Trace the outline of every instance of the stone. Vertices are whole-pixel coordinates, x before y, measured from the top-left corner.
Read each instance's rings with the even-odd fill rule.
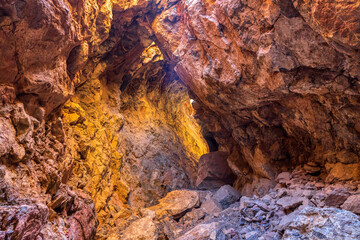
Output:
[[[239,210],[240,210],[249,206],[253,206],[253,204],[254,204],[252,199],[248,197],[244,196],[242,196],[240,200]]]
[[[339,162],[335,164],[331,164],[329,163],[325,165],[325,166],[329,173],[326,179],[326,182],[343,181],[352,180],[359,180],[360,178],[360,163],[348,164],[343,164]]]
[[[325,202],[325,204],[326,206],[335,207],[339,208],[347,199],[350,195],[350,194],[346,189],[342,188],[338,188],[334,190],[326,197]]]
[[[258,233],[255,231],[251,231],[253,232],[249,232],[245,234],[245,239],[248,240],[254,240],[258,239]]]
[[[40,232],[45,225],[47,221],[49,213],[48,209],[45,205],[39,204],[35,204],[33,205],[27,205],[9,206],[11,205],[0,206],[0,220],[1,228],[0,232],[5,237],[2,239],[35,239],[39,236]]]
[[[290,214],[282,216],[280,221],[278,225],[275,227],[280,231],[282,231],[286,229],[294,220],[298,215],[300,211],[296,210],[295,211],[290,213]]]
[[[320,166],[319,166],[315,163],[310,162],[304,165],[304,170],[307,172],[305,173],[314,174],[319,174],[321,170]]]
[[[189,212],[184,215],[180,220],[186,224],[188,222],[196,222],[203,218],[205,215],[206,214],[212,214],[205,211],[208,209],[206,207],[202,207],[200,208],[196,208]],[[222,209],[218,210],[221,211],[221,210]]]
[[[301,238],[318,239],[358,239],[360,236],[360,219],[355,214],[345,210],[341,210],[333,208],[323,208],[323,209],[311,207],[307,207],[301,211],[298,215],[289,225],[286,229],[283,236],[284,239],[297,239]]]
[[[281,173],[276,177],[276,181],[280,183],[283,182],[289,181],[291,178],[291,173],[287,172],[283,172]]]
[[[177,190],[170,192],[163,198],[159,200],[159,204],[148,208],[153,211],[154,211],[159,218],[165,215],[171,216],[175,219],[179,219],[188,211],[195,207],[199,205],[199,196],[196,191],[182,190]]]
[[[125,230],[120,233],[121,239],[128,240],[134,240],[143,239],[156,240],[158,239],[158,235],[156,225],[153,220],[152,216],[149,216],[142,218],[135,221],[128,226]]]
[[[219,202],[212,198],[208,198],[201,206],[201,209],[207,214],[213,215],[213,214],[221,212],[223,209],[222,205]]]
[[[282,197],[284,198],[280,198],[276,203],[277,204],[284,208],[285,212],[289,213],[290,212],[291,212],[301,205],[302,205],[305,200],[307,200],[306,198],[300,197]]]
[[[216,201],[221,204],[221,205],[224,209],[228,207],[233,203],[239,200],[241,196],[240,192],[239,192],[230,186],[228,185],[224,185],[226,186],[223,186],[217,191],[216,192],[212,198]]]
[[[194,228],[187,232],[183,235],[180,237],[176,239],[180,240],[185,240],[204,239],[215,240],[217,236],[217,232],[219,231],[218,226],[219,228],[219,223],[213,222],[214,223],[204,224],[200,224],[194,227]]]
[[[347,200],[342,204],[341,208],[355,213],[358,214],[360,214],[360,196],[358,193],[357,195],[353,195],[347,198]]]

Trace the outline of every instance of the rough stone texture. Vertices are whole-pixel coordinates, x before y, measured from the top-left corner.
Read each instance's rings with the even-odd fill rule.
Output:
[[[8,206],[0,206],[0,236],[5,236],[1,239],[35,239],[38,237],[43,226],[46,224],[49,213],[48,208],[44,205],[38,204],[40,205],[30,205]]]
[[[215,188],[225,184],[231,184],[234,180],[234,175],[232,171],[227,162],[228,155],[226,152],[216,151],[217,152],[212,152],[205,154],[200,157],[199,162],[196,184],[198,187]]]
[[[318,239],[358,239],[360,236],[359,228],[360,230],[360,222],[359,218],[354,214],[350,212],[333,208],[327,208],[321,209],[309,207],[301,211],[297,217],[293,221],[285,231],[283,238],[288,240],[301,238]]]
[[[308,162],[315,162],[324,173],[328,175],[327,181],[359,179],[359,136],[358,125],[359,107],[357,103],[359,98],[359,64],[357,52],[359,48],[358,28],[360,7],[358,1],[290,1],[286,0],[272,1],[215,1],[198,0],[194,1],[181,1],[163,12],[156,18],[152,25],[161,46],[175,65],[175,70],[181,79],[195,93],[198,106],[198,117],[203,120],[219,144],[219,148],[230,153],[239,152],[239,156],[231,167],[238,176],[241,185],[252,180],[248,173],[248,164],[255,174],[267,178],[275,178],[276,174],[287,168]]]
[[[154,224],[153,220],[155,216],[148,216],[140,219],[134,222],[121,233],[121,239],[128,240],[135,240],[142,239],[157,240],[158,238],[155,222]]]
[[[215,240],[217,235],[219,224],[215,222],[214,223],[204,224],[197,225],[197,226],[182,236],[177,239],[179,240],[187,240],[200,239],[204,239]]]
[[[165,198],[159,199],[159,204],[147,209],[154,211],[159,219],[160,218],[165,215],[169,215],[176,219],[182,217],[185,213],[193,208],[199,204],[199,196],[196,191],[182,190],[177,190],[168,193]]]
[[[130,2],[105,0],[101,1],[88,0],[76,1],[0,1],[0,57],[4,64],[0,68],[0,157],[3,176],[0,180],[1,190],[1,203],[32,204],[38,201],[48,206],[50,212],[48,224],[42,225],[43,235],[50,239],[62,238],[93,239],[99,221],[98,238],[118,238],[118,232],[112,229],[119,229],[127,225],[126,218],[140,207],[153,205],[157,200],[173,189],[191,187],[195,181],[197,161],[208,149],[195,119],[186,88],[179,82],[177,77],[169,68],[158,47],[153,44],[152,31],[149,27],[148,17],[164,7],[166,3],[155,4],[150,1]],[[76,191],[67,188],[71,185]]]
[[[353,212],[357,214],[360,214],[360,194],[356,195],[354,195],[347,198],[347,199],[341,207],[342,208],[349,211]]]
[[[346,201],[350,194],[346,189],[340,188],[333,190],[327,197],[325,200],[325,204],[328,206],[333,207],[338,207],[338,208]]]
[[[228,207],[233,203],[240,199],[241,195],[240,192],[239,192],[230,186],[228,185],[224,185],[226,186],[223,186],[214,194],[213,199],[221,204],[223,208],[227,208]]]

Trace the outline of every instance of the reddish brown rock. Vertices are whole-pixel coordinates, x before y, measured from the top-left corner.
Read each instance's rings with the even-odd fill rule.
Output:
[[[360,214],[360,196],[359,194],[348,197],[347,199],[341,207],[342,208],[349,211],[353,212],[357,214]]]
[[[350,193],[343,188],[337,188],[330,193],[325,200],[325,202],[326,206],[337,207],[339,208],[347,199],[350,195]]]
[[[357,155],[359,135],[355,128],[359,112],[357,103],[359,88],[357,84],[351,85],[352,79],[358,79],[358,57],[355,53],[360,45],[356,32],[359,6],[354,0],[349,4],[344,2],[310,1],[258,1],[248,2],[230,1],[226,2],[220,1],[211,2],[198,0],[189,2],[182,2],[162,12],[155,20],[152,26],[161,46],[167,53],[175,65],[175,71],[194,93],[202,105],[199,115],[200,119],[204,119],[221,147],[233,151],[233,139],[237,144],[236,149],[241,153],[237,165],[246,162],[257,176],[271,179],[288,167],[311,161],[317,163],[316,174],[327,163],[343,162],[345,156]],[[243,186],[248,180],[242,172],[236,172]],[[358,157],[352,157],[351,161],[355,164],[352,168],[359,168]],[[347,19],[342,21],[327,21],[328,18],[335,19]],[[350,178],[357,178],[360,173],[354,172]],[[215,115],[210,122],[208,115]],[[328,15],[334,8],[334,15]],[[339,107],[346,103],[347,108]],[[171,17],[177,21],[168,21]],[[335,175],[329,170],[328,174]]]
[[[202,156],[199,161],[199,168],[196,183],[199,186],[203,186],[214,187],[223,185],[227,183],[232,183],[234,176],[230,168],[227,163],[227,159],[228,155],[227,153],[218,151],[219,152],[211,152]]]
[[[37,239],[43,226],[45,225],[48,219],[49,212],[48,208],[44,205],[40,204],[35,205],[20,205],[16,206],[6,205],[0,207],[0,236],[5,237],[2,239],[25,239],[23,240]]]

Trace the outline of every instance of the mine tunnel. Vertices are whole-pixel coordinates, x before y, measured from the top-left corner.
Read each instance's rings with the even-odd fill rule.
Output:
[[[360,239],[360,85],[359,36],[360,22],[360,1],[236,0],[157,0],[126,1],[121,0],[0,0],[0,183],[0,239],[19,240],[187,240],[354,239]]]

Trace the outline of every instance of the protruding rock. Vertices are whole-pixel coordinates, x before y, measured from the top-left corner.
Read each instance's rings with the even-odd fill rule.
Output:
[[[360,235],[360,219],[355,214],[345,210],[341,210],[333,208],[323,208],[323,209],[311,207],[307,207],[300,212],[285,231],[283,238],[291,240],[292,239],[298,239],[302,238],[313,239],[359,239]]]
[[[301,205],[302,205],[304,201],[307,201],[307,199],[302,197],[283,197],[277,201],[277,204],[283,207],[285,211],[286,212],[290,213],[291,212]]]
[[[348,197],[347,199],[341,207],[342,208],[349,211],[353,212],[357,214],[360,214],[360,194],[359,194]]]
[[[226,186],[223,186],[216,192],[212,198],[216,201],[219,202],[224,209],[228,207],[233,203],[239,200],[241,196],[240,192],[239,192],[230,186],[228,185],[224,185]]]
[[[290,180],[291,178],[291,173],[287,172],[283,172],[281,173],[276,177],[276,181],[280,183],[282,183]]]
[[[217,201],[212,198],[208,198],[201,206],[201,209],[206,213],[211,215],[222,211],[223,209],[222,205]]]
[[[213,222],[212,223],[206,224],[200,224],[186,233],[182,236],[177,239],[178,240],[185,240],[204,239],[215,240],[217,235],[217,232],[222,231],[218,228],[219,224],[220,223]]]
[[[124,231],[122,231],[120,235],[122,237],[119,239],[128,240],[136,240],[143,239],[156,240],[158,239],[158,235],[156,225],[153,220],[153,217],[149,216],[148,216],[146,217],[145,217],[135,221],[128,226]]]
[[[326,206],[335,207],[340,207],[340,205],[342,205],[350,195],[350,194],[346,189],[342,188],[337,188],[330,193],[325,200],[325,204]]]
[[[0,206],[0,237],[2,233],[2,235],[6,237],[3,239],[37,239],[38,236],[42,228],[46,223],[48,219],[49,211],[46,206],[41,204],[36,205],[26,205],[12,206],[8,205]]]
[[[160,218],[165,215],[169,215],[176,219],[181,217],[188,211],[199,204],[199,196],[196,191],[182,190],[176,190],[171,192],[170,192],[163,198],[159,200],[159,204],[151,207],[148,209],[155,211],[156,215]]]

